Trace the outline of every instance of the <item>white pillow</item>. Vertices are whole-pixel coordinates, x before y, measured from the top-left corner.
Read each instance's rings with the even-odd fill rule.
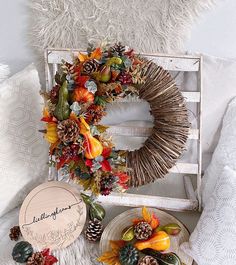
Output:
[[[236,219],[236,172],[228,167],[225,167],[217,181],[214,192],[207,203],[204,209],[196,228],[190,237],[189,242],[183,243],[180,247],[184,252],[195,260],[198,265],[223,265],[236,264],[236,225],[235,227]]]
[[[37,70],[35,69],[34,65],[30,65],[22,71],[0,84],[0,172],[0,216],[19,205],[29,191],[47,178],[48,168],[47,164],[48,156],[48,147],[43,138],[43,135],[37,131],[44,126],[40,121],[43,102],[39,94],[40,86]]]
[[[236,170],[236,98],[229,103],[227,111],[223,120],[223,127],[221,131],[221,134],[219,142],[213,154],[211,162],[206,171],[202,181],[202,195],[203,205],[206,204],[214,189],[217,179],[222,171],[225,165],[229,165],[232,169]]]
[[[6,65],[0,63],[0,83],[5,80],[8,76],[9,74],[9,67]]]
[[[223,118],[228,104],[236,95],[236,60],[232,60],[214,57],[213,56],[203,55],[203,109],[202,113],[203,125],[202,149],[203,153],[212,153],[216,147],[219,139],[222,123]]]

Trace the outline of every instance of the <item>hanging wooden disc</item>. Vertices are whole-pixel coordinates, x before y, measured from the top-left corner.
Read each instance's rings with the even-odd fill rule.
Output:
[[[31,243],[35,248],[42,249],[46,248],[55,249],[61,249],[67,247],[77,239],[81,233],[86,220],[86,207],[78,191],[73,187],[66,183],[54,181],[42,184],[31,191],[24,201],[20,210],[19,221],[20,229],[25,240]]]

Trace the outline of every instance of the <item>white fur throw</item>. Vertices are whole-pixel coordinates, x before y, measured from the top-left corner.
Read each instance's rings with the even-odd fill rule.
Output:
[[[197,18],[200,12],[208,8],[215,0],[128,0],[70,0],[66,1],[62,0],[30,0],[31,16],[31,27],[29,31],[31,34],[31,43],[41,51],[46,47],[75,48],[86,48],[89,42],[99,42],[106,39],[111,42],[120,41],[132,47],[137,51],[144,52],[178,52],[182,51],[185,41],[189,35],[193,21]]]
[[[8,77],[9,73],[10,73],[9,68],[8,66],[0,63],[0,83]]]

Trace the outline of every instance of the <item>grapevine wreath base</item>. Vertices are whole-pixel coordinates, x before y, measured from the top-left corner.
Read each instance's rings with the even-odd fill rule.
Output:
[[[183,152],[188,137],[189,127],[188,115],[185,101],[169,72],[152,62],[149,62],[147,70],[145,73],[146,79],[145,83],[140,87],[139,94],[140,98],[147,101],[150,105],[151,113],[154,118],[154,127],[151,135],[140,149],[128,153],[127,162],[129,168],[132,168],[130,180],[130,186],[136,187],[150,183],[166,175],[171,168],[175,165],[176,161]]]
[[[44,93],[46,107],[45,105],[43,120],[46,124],[45,137],[50,144],[50,151],[51,165],[56,166],[57,170],[65,171],[70,177],[83,186],[85,190],[89,189],[95,194],[109,195],[113,191],[122,191],[130,187],[136,187],[150,183],[164,176],[172,168],[183,151],[188,137],[189,126],[187,110],[184,99],[169,72],[154,63],[134,53],[135,52],[119,43],[112,46],[105,45],[98,47],[89,46],[87,53],[80,53],[74,60],[72,64],[64,61],[55,78],[56,84],[49,93]],[[132,151],[117,150],[106,132],[106,127],[101,122],[102,117],[106,115],[107,104],[127,98],[128,97],[135,97],[148,102],[154,119],[154,127],[150,136],[139,150]]]

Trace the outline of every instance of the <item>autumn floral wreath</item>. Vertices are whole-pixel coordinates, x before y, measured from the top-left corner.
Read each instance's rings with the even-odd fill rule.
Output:
[[[145,82],[144,74],[146,66],[146,62],[134,53],[133,49],[128,49],[120,43],[113,46],[107,47],[99,47],[95,48],[90,45],[86,53],[79,53],[72,63],[63,61],[60,69],[55,76],[55,80],[56,84],[49,93],[43,93],[46,103],[43,114],[42,121],[46,122],[45,138],[50,144],[50,164],[56,166],[56,170],[61,170],[69,174],[71,178],[83,186],[85,190],[89,189],[96,194],[108,195],[113,191],[125,191],[128,187],[129,177],[127,173],[126,160],[126,151],[116,151],[110,137],[106,136],[106,127],[98,123],[106,113],[106,105],[120,98],[124,98],[128,95],[138,95],[139,91],[139,86]]]
[[[43,93],[46,104],[42,121],[46,122],[45,137],[50,144],[50,164],[54,166],[63,174],[69,174],[71,179],[83,186],[85,190],[90,190],[95,194],[109,195],[113,191],[121,192],[130,187],[136,187],[153,182],[158,178],[165,176],[174,165],[184,150],[189,131],[188,113],[184,99],[170,73],[150,60],[136,54],[130,49],[119,43],[112,46],[104,45],[96,48],[90,45],[85,53],[79,52],[73,63],[63,62],[55,77],[55,85],[49,93]],[[101,124],[102,117],[106,115],[106,104],[128,97],[134,97],[146,101],[150,104],[151,112],[154,118],[154,125],[152,133],[141,148],[132,152],[116,150],[111,138],[106,132],[107,128]]]

